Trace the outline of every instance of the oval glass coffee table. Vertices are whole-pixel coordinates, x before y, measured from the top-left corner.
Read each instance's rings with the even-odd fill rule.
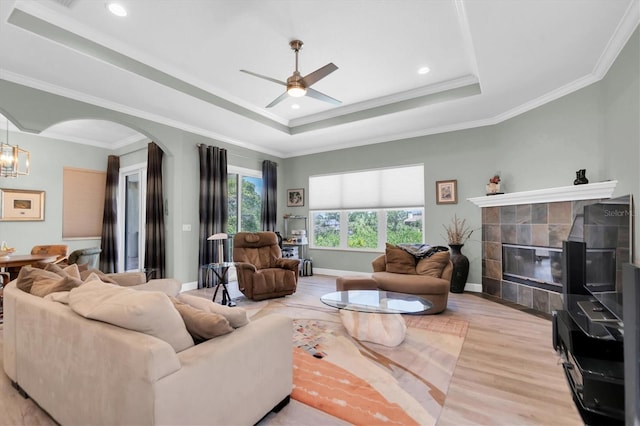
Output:
[[[321,300],[324,304],[338,309],[343,324],[350,335],[359,340],[367,341],[393,347],[397,346],[404,340],[406,332],[406,323],[401,314],[425,314],[432,306],[432,302],[413,295],[377,290],[349,290],[329,293],[321,296]]]

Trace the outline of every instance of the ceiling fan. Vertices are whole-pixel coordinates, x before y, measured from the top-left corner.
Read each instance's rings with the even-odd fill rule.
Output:
[[[299,40],[293,40],[289,43],[291,48],[295,53],[295,72],[287,79],[286,83],[273,78],[245,70],[240,71],[256,77],[260,78],[282,85],[286,86],[286,91],[265,107],[270,108],[278,104],[288,96],[297,97],[307,96],[333,104],[340,104],[342,102],[309,87],[339,68],[335,64],[330,63],[303,77],[298,70],[298,51],[302,48],[303,42]]]

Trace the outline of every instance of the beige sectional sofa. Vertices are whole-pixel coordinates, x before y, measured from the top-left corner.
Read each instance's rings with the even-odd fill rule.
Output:
[[[287,403],[292,389],[292,320],[286,316],[270,315],[249,323],[226,334],[187,348],[177,353],[169,343],[151,335],[83,317],[72,310],[69,305],[31,294],[17,288],[15,279],[4,289],[4,369],[16,388],[29,396],[58,422],[64,425],[122,425],[255,424],[272,409],[279,409]],[[139,286],[146,290],[178,291],[171,280],[154,280]],[[135,285],[137,281],[121,277],[122,284]]]

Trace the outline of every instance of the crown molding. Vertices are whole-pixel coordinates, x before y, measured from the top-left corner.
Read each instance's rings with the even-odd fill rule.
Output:
[[[180,121],[141,110],[132,108],[124,105],[82,93],[60,86],[55,85],[8,71],[3,71],[1,80],[3,80],[52,94],[117,112],[157,123],[233,145],[270,155],[283,158],[285,153],[230,138],[224,135],[184,123]],[[24,128],[20,130],[31,133],[38,134],[42,131],[36,129],[28,129]],[[125,123],[117,123],[129,127],[131,126]]]
[[[594,67],[593,74],[600,80],[604,77],[638,26],[640,22],[640,0],[634,0],[629,6],[622,19]]]
[[[394,104],[400,104],[404,102],[426,97],[451,90],[473,85],[478,84],[478,78],[472,75],[467,75],[425,86],[419,88],[396,93],[390,95],[374,98],[348,105],[334,108],[310,115],[294,119],[290,121],[290,126],[292,133],[296,133],[294,129],[311,124],[333,119],[347,115],[372,110]]]

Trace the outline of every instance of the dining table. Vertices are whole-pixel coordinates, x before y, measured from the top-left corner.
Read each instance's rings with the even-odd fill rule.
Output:
[[[8,272],[11,280],[15,279],[17,276],[21,267],[32,264],[37,262],[50,263],[57,259],[58,255],[54,254],[53,255],[43,254],[36,254],[16,255],[13,254],[0,257],[0,272]]]

